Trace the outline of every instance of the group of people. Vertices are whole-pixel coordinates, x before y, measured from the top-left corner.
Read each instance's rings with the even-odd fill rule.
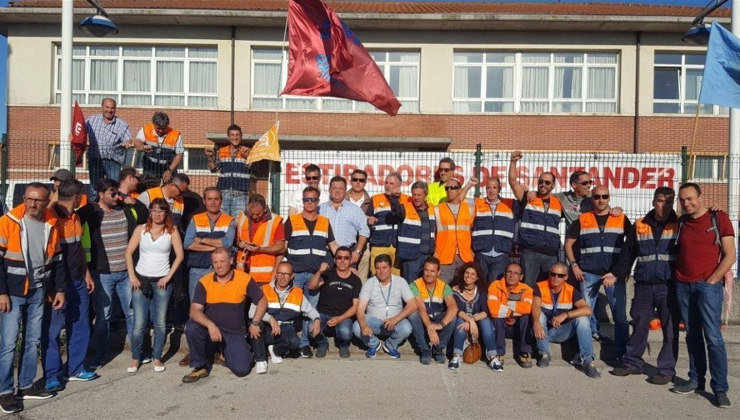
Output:
[[[133,357],[127,371],[135,374],[146,362],[161,373],[173,284],[185,284],[190,305],[180,309],[190,353],[179,364],[193,368],[182,380],[189,384],[209,375],[212,364],[221,360],[236,376],[267,372],[269,363],[282,363],[285,357],[326,357],[332,334],[340,357],[350,357],[352,343],[363,346],[368,359],[382,351],[394,359],[402,356],[398,348],[409,338],[422,364],[446,363],[450,370],[460,368],[466,347],[482,341],[486,363],[494,372],[504,371],[507,338],[513,338],[514,359],[523,369],[550,365],[550,344],[576,338],[579,350],[571,363],[591,378],[598,378],[593,341],[602,338],[595,304],[602,285],[615,322],[616,376],[641,375],[650,322],[657,316],[664,332],[657,373],[647,379],[654,385],[673,381],[678,350],[678,322],[684,322],[690,364],[689,381],[674,384],[673,392],[688,393],[706,388],[707,354],[716,406],[728,408],[727,359],[721,334],[722,282],[735,260],[734,232],[726,213],[706,209],[699,185],[686,182],[677,192],[683,216],[674,213],[675,190],[663,186],[655,190],[652,211],[632,224],[619,207],[611,207],[608,187],[594,184],[588,172],[574,172],[570,178],[571,192],[552,193],[556,180],[552,172],[541,173],[534,192],[518,181],[517,164],[523,153],[512,152],[507,178],[514,197],[502,198],[499,178],[486,179],[484,198],[466,199],[467,191],[479,182],[475,177],[462,185],[452,158],[441,159],[435,182],[414,181],[409,195],[401,194],[402,176],[396,172],[386,175],[383,193],[370,196],[365,189],[367,174],[358,168],[348,179],[335,175],[324,192],[320,168],[312,163],[304,168],[305,187],[288,198],[289,214],[282,217],[269,208],[264,197],[250,191],[250,171],[239,125],[227,128],[228,144],[206,154],[209,168],[218,175],[217,185],[204,189],[199,209],[192,205],[189,177],[177,171],[183,143],[162,112],[140,131],[141,140],[131,139],[127,124],[115,116],[115,101],[107,98],[101,114],[88,118],[92,194],[65,169],[54,173],[52,190],[40,182],[27,185],[22,203],[0,219],[0,407],[4,413],[23,410],[20,400],[51,398],[68,382],[96,380],[96,369],[106,362],[114,300],[120,302]],[[118,162],[125,146],[144,150],[143,174]],[[626,315],[626,282],[634,267],[635,293],[631,308],[632,333]],[[43,369],[42,386],[34,386],[39,347]],[[62,365],[60,331],[66,330],[67,363]],[[562,217],[566,223],[566,241],[562,244],[559,228]],[[20,352],[17,388],[14,375],[15,353]],[[150,324],[154,331],[151,347],[144,342]],[[567,261],[557,260],[562,247]],[[509,259],[518,250],[520,263]],[[89,343],[93,350],[85,363]]]

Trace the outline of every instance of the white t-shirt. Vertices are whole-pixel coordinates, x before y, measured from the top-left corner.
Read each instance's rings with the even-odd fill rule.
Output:
[[[400,313],[403,309],[404,302],[409,302],[414,296],[406,280],[399,276],[393,275],[391,280],[387,286],[381,286],[376,276],[369,278],[360,291],[359,299],[368,301],[366,315],[374,317],[383,320],[393,317]]]

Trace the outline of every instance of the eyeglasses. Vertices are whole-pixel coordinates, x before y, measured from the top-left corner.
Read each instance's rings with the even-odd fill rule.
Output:
[[[587,180],[589,181],[584,181],[579,183],[580,185],[585,186],[590,185],[594,182],[591,180]]]
[[[317,197],[303,197],[302,200],[305,203],[317,203],[319,200],[319,198]]]
[[[549,274],[551,277],[560,278],[566,278],[567,276],[567,274],[561,273],[550,272]]]
[[[440,167],[439,170],[441,172],[451,172],[452,170],[452,168],[444,168]]]
[[[603,194],[601,195],[597,194],[593,194],[592,197],[593,200],[598,200],[602,199],[604,200],[608,200],[610,196],[609,194]]]
[[[335,259],[338,260],[349,260],[352,258],[349,256],[335,256]]]
[[[46,199],[40,199],[28,198],[24,198],[24,201],[35,204],[44,204],[48,202],[50,200]]]
[[[293,274],[294,273],[286,272],[277,272],[276,274],[280,276],[289,276]]]
[[[180,193],[177,195],[182,195],[184,192],[184,190],[179,187],[176,183],[173,183],[173,184],[178,191]]]
[[[320,179],[320,176],[307,176],[304,178],[308,181],[315,181]]]
[[[364,178],[354,178],[354,177],[350,179],[352,180],[350,181],[355,182],[365,183],[366,181],[366,179]]]
[[[458,190],[462,188],[459,186],[445,186],[445,190],[447,191],[454,190]]]
[[[553,182],[548,180],[539,179],[538,181],[538,185],[545,185],[547,186],[552,185]]]

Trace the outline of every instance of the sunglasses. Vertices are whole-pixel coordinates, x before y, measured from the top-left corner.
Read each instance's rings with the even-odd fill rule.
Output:
[[[442,172],[448,172],[452,171],[452,168],[441,168],[440,166],[439,171]]]
[[[584,181],[579,183],[580,185],[585,186],[590,185],[594,182],[591,180],[587,180],[589,181]]]
[[[458,190],[462,188],[459,186],[445,186],[445,190],[447,191],[454,190]]]
[[[335,259],[338,260],[351,260],[351,257],[349,256],[335,256]]]
[[[315,181],[320,179],[320,176],[306,176],[305,179],[309,181]]]
[[[316,203],[320,200],[319,199],[318,197],[303,197],[302,200],[305,204],[307,202],[312,203]]]
[[[539,181],[538,179],[538,185],[548,185],[546,186],[552,185],[553,182],[552,181],[544,180],[540,179]]]
[[[184,193],[184,190],[180,188],[177,184],[173,183],[173,184],[178,191],[180,196],[181,195]]]
[[[561,273],[550,272],[549,274],[551,277],[560,278],[566,278],[567,276],[567,274]]]
[[[353,182],[357,182],[364,183],[366,182],[366,179],[364,178],[351,178],[352,183]]]
[[[592,197],[593,200],[598,200],[602,199],[604,200],[608,200],[610,196],[609,194],[603,194],[601,195],[597,194],[593,194]]]

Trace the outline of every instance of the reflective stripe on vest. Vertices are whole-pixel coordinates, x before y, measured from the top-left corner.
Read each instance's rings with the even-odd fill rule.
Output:
[[[421,219],[416,208],[414,206],[409,197],[401,203],[404,206],[405,218],[398,228],[397,248],[401,259],[410,259],[415,258],[419,255],[422,231],[421,230]],[[430,230],[429,235],[430,246],[433,254],[434,247],[436,224],[436,218],[433,204],[427,204],[427,212]]]
[[[220,239],[225,237],[230,226],[233,220],[231,216],[225,213],[221,212],[215,222],[211,225],[211,219],[206,211],[195,215],[191,218],[195,228],[195,237],[206,238]],[[188,254],[188,267],[207,268],[211,266],[211,252],[203,251],[190,251]]]
[[[227,145],[219,148],[218,155],[220,170],[217,186],[220,190],[225,190],[230,189],[244,192],[248,192],[251,177],[250,168],[246,158],[237,152],[236,156],[232,156],[231,145]]]
[[[153,123],[149,123],[144,126],[143,130],[145,139],[145,144],[150,146],[152,150],[148,152],[145,152],[144,157],[152,163],[158,165],[166,165],[176,156],[175,149],[180,133],[179,131],[169,127],[161,145],[160,145],[158,136],[155,131],[155,127]]]
[[[444,311],[444,292],[446,285],[441,279],[436,279],[431,297],[423,277],[413,281],[419,292],[419,296],[424,303],[428,314],[438,313]]]
[[[554,196],[549,196],[549,207],[545,210],[544,202],[540,197],[536,196],[528,202],[524,209],[521,220],[519,231],[519,244],[525,247],[546,247],[553,250],[559,250],[561,241],[560,236],[559,225],[562,214],[562,206],[559,200]]]
[[[472,230],[472,247],[475,252],[489,252],[493,248],[496,252],[507,253],[511,252],[513,248],[513,241],[516,224],[515,207],[516,202],[512,199],[503,199],[494,206],[494,212],[491,211],[491,205],[487,202],[485,198],[476,198],[475,203],[476,213]]]
[[[329,219],[323,216],[318,215],[313,233],[311,235],[301,213],[293,215],[289,218],[292,230],[287,247],[288,250],[286,258],[293,266],[295,272],[314,272],[318,270],[321,262],[330,262],[327,258],[328,244]]]
[[[292,320],[301,316],[301,306],[303,299],[303,293],[300,288],[291,286],[289,293],[282,305],[280,303],[278,294],[271,283],[262,285],[262,290],[268,304],[267,313],[269,314],[277,320],[282,322]]]
[[[467,201],[462,201],[459,206],[458,213],[456,218],[449,207],[447,202],[440,203],[435,209],[435,215],[438,222],[438,229],[435,247],[435,256],[439,259],[441,264],[446,265],[451,264],[454,260],[456,253],[459,254],[461,260],[465,262],[472,262],[474,258],[471,246],[471,238],[470,227],[473,221],[472,209]]]
[[[387,223],[387,217],[391,216],[391,204],[385,194],[377,194],[372,197],[373,215],[377,218],[377,222],[371,227],[370,246],[395,246],[397,242],[396,240],[398,225]],[[400,203],[404,203],[409,197],[401,193],[400,199]]]
[[[248,216],[242,212],[239,217],[237,232],[238,240],[257,244],[261,247],[266,247],[274,245],[274,241],[275,233],[282,221],[280,215],[270,214],[270,219],[258,226],[255,232],[254,237],[250,237],[251,221]],[[277,256],[264,253],[250,253],[240,248],[237,255],[237,266],[243,270],[247,270],[254,279],[260,283],[265,283],[271,281],[271,274],[274,268]]]
[[[541,308],[548,318],[558,315],[560,313],[570,310],[574,307],[573,297],[574,287],[569,284],[564,282],[561,289],[555,310],[553,311],[554,304],[548,280],[547,280],[536,283],[536,285],[539,289],[541,297]]]
[[[667,281],[673,277],[673,272],[675,268],[675,264],[679,256],[679,247],[675,242],[678,232],[678,222],[667,223],[664,228],[659,239],[656,241],[654,237],[651,225],[645,221],[645,218],[640,218],[635,223],[636,238],[638,246],[638,253],[633,275],[636,282],[654,282],[654,280]]]
[[[610,270],[621,249],[624,242],[624,231],[625,215],[615,216],[609,215],[603,228],[600,228],[595,214],[591,211],[579,215],[580,232],[578,238],[580,249],[579,267],[586,272],[606,272]]]

